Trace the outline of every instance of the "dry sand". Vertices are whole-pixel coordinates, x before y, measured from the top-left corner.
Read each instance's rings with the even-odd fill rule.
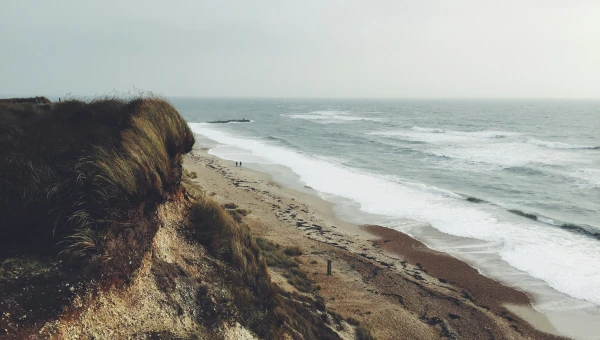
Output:
[[[209,195],[223,203],[234,203],[251,212],[244,220],[250,227],[254,235],[287,246],[300,246],[304,253],[299,259],[302,268],[320,288],[320,294],[325,300],[327,308],[346,318],[352,318],[369,328],[378,339],[436,339],[442,337],[456,339],[556,339],[556,331],[544,316],[533,309],[530,300],[524,293],[501,284],[480,274],[467,264],[445,254],[431,250],[420,242],[400,232],[378,226],[360,226],[337,219],[330,203],[313,195],[285,188],[274,182],[268,174],[244,168],[235,167],[235,163],[209,155],[205,150],[194,150],[185,160],[185,168],[198,174],[195,180]],[[293,290],[277,272],[272,271],[273,280],[285,289]],[[333,276],[325,275],[327,260],[333,260]]]

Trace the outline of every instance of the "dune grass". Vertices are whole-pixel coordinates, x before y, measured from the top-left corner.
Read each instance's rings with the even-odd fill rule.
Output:
[[[276,267],[284,270],[283,276],[287,279],[290,284],[298,289],[299,291],[308,293],[313,292],[316,290],[307,274],[299,268],[298,262],[294,256],[298,256],[302,254],[302,250],[298,247],[288,247],[282,250],[282,247],[266,240],[258,238],[257,242],[266,260],[267,265],[271,267]]]
[[[304,291],[312,291],[311,283],[306,274],[299,269],[298,264],[281,250],[279,246],[262,239],[256,239],[251,236],[248,226],[239,222],[230,215],[225,207],[207,195],[201,194],[191,206],[190,231],[196,240],[206,248],[210,254],[219,259],[233,269],[227,276],[227,285],[230,291],[234,293],[234,304],[236,312],[239,316],[239,322],[253,331],[262,338],[273,339],[283,338],[283,334],[292,335],[292,339],[340,339],[337,335],[326,326],[320,316],[306,306],[306,302],[296,294],[292,295],[282,292],[270,279],[267,264],[287,268],[289,275],[288,279]],[[326,310],[323,303],[322,310]]]
[[[374,335],[373,337],[369,329],[361,325],[358,325],[356,328],[356,336],[355,336],[357,340],[375,340],[375,339]]]
[[[143,249],[153,237],[152,212],[155,206],[180,189],[182,155],[190,151],[194,142],[193,134],[183,119],[167,101],[156,97],[121,99],[116,97],[95,99],[89,102],[70,100],[59,103],[39,105],[28,103],[0,103],[0,222],[0,247],[6,252],[28,248],[37,252],[60,253],[70,259],[115,259],[122,255],[113,253],[128,247]]]

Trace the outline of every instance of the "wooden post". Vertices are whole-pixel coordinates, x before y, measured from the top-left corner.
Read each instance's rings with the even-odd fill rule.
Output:
[[[332,275],[332,260],[327,260],[327,275]]]

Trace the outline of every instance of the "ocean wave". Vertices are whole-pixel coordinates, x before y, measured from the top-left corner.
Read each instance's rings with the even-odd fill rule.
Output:
[[[593,187],[600,188],[600,169],[585,168],[583,169],[576,169],[566,174],[564,174],[576,180],[580,186],[587,187]]]
[[[500,170],[513,173],[519,175],[523,175],[540,177],[553,178],[554,180],[572,184],[578,187],[585,188],[600,188],[600,169],[593,169],[589,168],[585,169],[558,170],[548,169],[537,169],[532,166],[513,166],[511,167],[506,167]]]
[[[589,164],[593,162],[592,158],[588,157],[584,154],[575,153],[568,150],[541,148],[531,144],[515,141],[508,141],[488,143],[465,143],[458,145],[454,144],[442,145],[434,145],[428,148],[428,152],[436,155],[449,157],[461,163],[468,163],[479,164],[481,171],[486,172],[491,170],[495,171],[504,170],[515,172],[535,172],[535,170],[527,170],[527,168],[531,169],[546,166],[564,167],[573,164]],[[573,177],[578,176],[582,178],[588,178],[594,180],[595,174],[582,172],[572,175]],[[555,174],[548,172],[542,173],[538,172],[537,174],[555,176]]]
[[[269,141],[274,142],[287,147],[297,148],[299,147],[286,139],[279,137],[268,135],[270,136],[263,137],[263,139]]]
[[[444,133],[446,130],[438,128],[426,128],[415,126],[414,125],[411,129],[415,131],[425,132],[434,133]]]
[[[508,211],[512,213],[529,219],[534,220],[538,220],[538,216],[534,214],[524,212],[520,210],[514,209],[509,209]]]
[[[538,169],[532,168],[533,167],[519,166],[515,166],[513,167],[506,167],[501,170],[505,171],[512,172],[512,173],[524,175],[540,176],[544,176],[548,174]]]
[[[595,146],[581,145],[571,144],[559,142],[554,142],[534,139],[531,139],[527,140],[528,143],[547,148],[554,149],[582,149],[599,150],[600,146]]]
[[[556,165],[560,166],[572,163],[588,164],[592,160],[583,153],[571,152],[576,148],[593,150],[597,147],[549,142],[541,142],[527,137],[521,136],[516,132],[488,130],[476,131],[458,131],[435,128],[413,126],[402,129],[365,132],[369,135],[380,136],[405,143],[426,143],[419,149],[442,159],[451,159],[453,163],[447,165],[456,168],[478,168],[482,172],[507,170],[515,173],[531,171],[527,169],[539,165]],[[592,186],[597,186],[600,177],[592,173],[581,172],[571,175],[585,181],[592,181]]]
[[[515,209],[509,209],[508,211],[512,213],[526,218],[531,220],[538,221],[545,224],[560,228],[589,237],[600,240],[600,231],[590,226],[585,225],[581,225],[570,223],[564,222],[541,215],[538,214],[525,212],[521,210]]]
[[[516,133],[497,131],[472,131],[472,132],[448,130],[433,128],[427,128],[413,127],[409,129],[375,131],[367,132],[366,134],[408,141],[429,143],[430,144],[441,144],[445,145],[452,144],[460,144],[480,142],[493,142],[494,140],[501,139],[516,135]]]
[[[469,202],[479,204],[490,204],[490,202],[486,201],[486,200],[471,196],[465,196],[467,195],[463,196],[463,199],[467,200]]]
[[[478,138],[487,138],[491,139],[506,138],[506,137],[519,135],[520,134],[515,132],[499,131],[492,130],[472,131],[461,131],[449,130],[438,128],[427,128],[423,127],[413,126],[411,130],[420,132],[431,133],[442,133],[455,136],[471,137]]]
[[[479,164],[482,171],[490,170],[500,170],[504,168],[515,168],[519,167],[523,168],[533,164],[543,164],[549,162],[555,162],[559,160],[557,156],[553,159],[548,153],[541,152],[534,147],[522,143],[514,142],[509,143],[493,143],[485,144],[481,143],[470,145],[458,146],[442,146],[428,151],[434,155],[447,157],[464,162]]]
[[[554,289],[577,298],[600,304],[600,273],[588,263],[600,263],[600,253],[597,239],[563,228],[547,228],[534,221],[525,219],[521,222],[512,222],[504,217],[504,209],[491,205],[474,204],[467,200],[443,195],[435,189],[421,188],[370,173],[353,169],[308,155],[289,148],[273,145],[266,141],[235,136],[211,127],[190,123],[192,130],[220,143],[235,146],[273,162],[287,167],[297,174],[302,182],[320,192],[348,199],[357,203],[362,211],[395,219],[407,219],[424,222],[445,233],[457,236],[471,238],[502,245],[497,254],[510,265],[548,283]],[[570,275],[564,275],[566,267]]]
[[[270,141],[279,142],[277,143],[291,144],[290,142],[283,138],[270,135],[268,136],[263,137],[263,139]]]
[[[338,124],[347,122],[360,121],[372,121],[379,122],[383,120],[379,118],[351,116],[349,112],[343,111],[314,111],[309,113],[295,114],[280,114],[282,116],[294,119],[302,119],[311,121],[316,123],[325,124]]]
[[[417,183],[405,181],[399,181],[405,186],[417,189],[423,192],[426,192],[446,197],[458,199],[465,199],[464,197],[451,191],[432,186],[427,185],[422,183]]]

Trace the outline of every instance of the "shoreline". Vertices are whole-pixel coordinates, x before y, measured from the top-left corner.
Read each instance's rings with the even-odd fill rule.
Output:
[[[514,313],[518,310],[518,315],[538,330],[557,335],[564,335],[559,333],[544,314],[532,308],[532,299],[527,293],[512,287],[507,286],[500,282],[481,274],[478,270],[467,263],[455,258],[450,255],[430,248],[418,240],[406,234],[396,230],[376,225],[364,225],[364,229],[378,238],[377,244],[384,250],[402,257],[408,262],[416,264],[420,267],[426,268],[429,275],[436,276],[438,280],[456,284],[468,291],[473,299],[484,304],[493,311],[501,313],[504,307]]]
[[[409,320],[398,324],[421,323],[427,328],[437,329],[438,336],[447,333],[465,337],[464,329],[492,330],[495,335],[518,337],[553,338],[560,335],[545,316],[532,307],[530,298],[524,293],[480,274],[475,268],[449,255],[432,250],[419,241],[399,231],[379,226],[361,226],[340,220],[333,211],[333,204],[309,193],[287,188],[275,182],[269,174],[246,168],[236,168],[234,162],[221,159],[203,150],[194,150],[185,165],[191,171],[199,171],[199,184],[209,193],[226,202],[238,202],[241,198],[240,191],[249,194],[248,203],[260,207],[262,212],[249,207],[252,212],[248,222],[255,235],[285,245],[304,245],[314,250],[305,256],[312,260],[304,262],[302,269],[311,274],[314,281],[321,286],[324,297],[331,295],[326,306],[344,315],[350,313],[372,328],[387,327],[393,331],[398,329],[384,319],[394,319],[389,309],[399,309],[396,314],[410,314]],[[344,294],[361,295],[361,303],[349,304],[345,303],[338,276],[353,288]],[[378,309],[367,301],[385,299],[383,307],[387,312],[356,313],[357,309]],[[321,275],[326,258],[334,260],[334,278]],[[444,311],[442,316],[426,316],[431,310]],[[386,273],[386,277],[381,275],[367,279],[371,272]],[[433,301],[425,303],[424,295]],[[254,226],[258,223],[265,224],[259,228]],[[510,306],[517,306],[518,313]],[[232,187],[225,190],[224,185]]]

